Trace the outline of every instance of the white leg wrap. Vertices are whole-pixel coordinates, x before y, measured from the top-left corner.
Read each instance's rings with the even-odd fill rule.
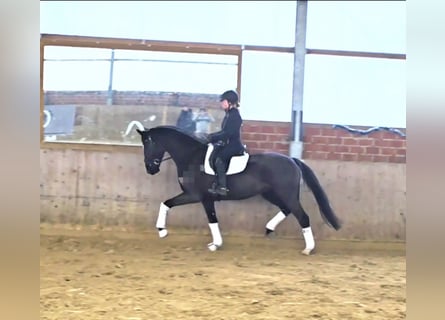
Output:
[[[286,217],[286,215],[281,211],[280,211],[266,224],[266,228],[270,230],[274,231],[278,224],[282,222]]]
[[[306,246],[304,250],[301,252],[304,254],[309,255],[311,252],[315,247],[315,243],[311,227],[307,227],[302,229],[303,234]]]
[[[163,229],[159,231],[159,236],[162,238],[166,236],[167,236],[168,233],[166,227],[166,222],[168,210],[171,208],[167,207],[164,203],[161,203],[160,206],[157,220],[156,224],[156,228]]]
[[[221,247],[223,243],[223,240],[220,231],[218,223],[209,223],[209,227],[212,235],[213,242],[208,244],[208,246],[209,250],[214,251],[219,247]]]

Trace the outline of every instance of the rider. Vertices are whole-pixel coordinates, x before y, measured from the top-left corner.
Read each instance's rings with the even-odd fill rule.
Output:
[[[232,156],[242,154],[244,150],[244,146],[241,142],[241,131],[242,119],[239,112],[239,98],[237,92],[230,90],[223,93],[220,97],[220,106],[225,112],[225,116],[222,122],[221,130],[217,132],[209,134],[208,139],[210,143],[214,144],[214,150],[210,158],[211,160],[215,159],[213,163],[217,177],[216,181],[208,191],[213,194],[218,194],[223,196],[227,196],[228,190],[226,180],[226,172],[229,163]]]

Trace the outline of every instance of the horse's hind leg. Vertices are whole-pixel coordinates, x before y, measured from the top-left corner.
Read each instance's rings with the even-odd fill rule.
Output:
[[[299,223],[302,228],[303,235],[305,242],[305,249],[301,252],[306,255],[309,255],[315,247],[315,243],[310,225],[310,221],[309,217],[304,210],[301,205],[299,201],[299,189],[298,189],[295,196],[292,197],[291,203],[288,205],[279,197],[272,191],[267,192],[262,194],[263,197],[270,202],[280,208],[280,210],[266,225],[266,235],[268,235],[274,231],[277,225],[283,221],[291,212],[297,219]]]
[[[267,200],[280,208],[280,210],[274,217],[270,219],[266,225],[266,229],[265,233],[267,237],[269,235],[273,232],[274,232],[279,223],[281,223],[291,212],[289,209],[279,197],[272,191],[269,191],[262,194],[262,196]]]
[[[315,243],[312,231],[310,224],[310,220],[309,217],[302,207],[300,202],[298,198],[293,201],[292,208],[292,212],[297,219],[302,229],[303,236],[305,241],[305,249],[301,252],[306,255],[310,255],[312,251],[313,251],[315,247]]]
[[[208,218],[209,226],[212,236],[212,242],[208,244],[208,249],[211,251],[215,251],[220,247],[222,246],[223,242],[223,240],[221,235],[214,205],[214,201],[210,199],[203,199],[202,202],[204,208]]]

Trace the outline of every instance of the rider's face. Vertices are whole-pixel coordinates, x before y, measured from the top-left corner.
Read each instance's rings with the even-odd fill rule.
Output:
[[[227,100],[225,99],[226,100],[222,100],[220,103],[220,105],[223,110],[227,110],[229,108],[229,104]]]

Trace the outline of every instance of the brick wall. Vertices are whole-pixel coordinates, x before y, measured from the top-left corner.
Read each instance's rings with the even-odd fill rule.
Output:
[[[166,92],[138,91],[113,91],[113,105],[159,105],[168,106],[189,107],[193,108],[202,107],[209,107],[217,105],[219,95],[211,94],[194,94],[188,93]],[[108,91],[46,91],[44,95],[45,104],[52,105],[75,104],[107,104]]]
[[[379,162],[402,163],[406,163],[406,138],[392,132],[386,131],[375,131],[369,134],[364,135],[357,133],[353,133],[341,128],[335,128],[329,124],[311,124],[305,123],[303,126],[303,159],[326,160],[359,161]],[[243,142],[247,145],[249,152],[253,153],[265,151],[274,151],[288,154],[289,150],[289,140],[291,129],[291,123],[259,121],[245,121],[243,128]],[[370,127],[355,126],[352,129],[366,130]],[[406,129],[398,129],[405,134]]]
[[[254,121],[245,120],[242,129],[242,139],[247,148],[250,153],[255,153],[267,151],[273,151],[286,154],[289,154],[289,140],[291,125],[290,123],[280,122]]]
[[[303,128],[303,159],[326,160],[359,161],[401,163],[406,163],[406,138],[392,132],[384,131],[376,131],[366,135],[352,133],[341,128],[335,128],[329,124],[312,124],[304,123]],[[245,120],[242,133],[242,138],[250,153],[254,153],[266,151],[272,151],[289,154],[289,140],[291,129],[291,123],[281,122],[255,121]],[[203,106],[210,107],[217,107],[218,95],[163,92],[113,91],[113,103],[117,105],[153,105],[176,106],[181,107],[185,106],[194,108]],[[45,104],[106,104],[107,98],[107,91],[68,91],[64,92],[48,91],[45,94]],[[353,126],[354,129],[365,130],[370,128]],[[405,133],[406,129],[396,128]]]
[[[341,128],[335,128],[331,125],[319,124],[304,124],[304,147],[303,158],[312,159],[355,161],[388,162],[397,163],[406,163],[406,138],[396,133],[381,130],[372,132],[366,135],[362,135],[358,133],[353,133]],[[369,129],[369,127],[354,126],[354,129],[365,130]],[[401,132],[406,133],[406,129],[399,129]]]

